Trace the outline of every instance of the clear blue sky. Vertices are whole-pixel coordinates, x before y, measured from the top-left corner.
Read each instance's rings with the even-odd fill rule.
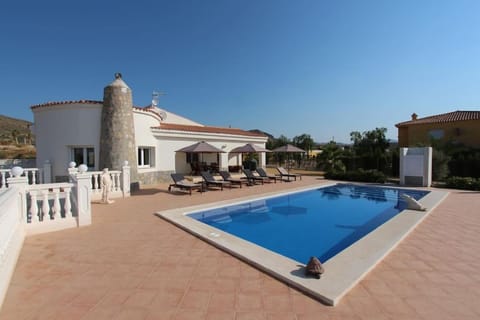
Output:
[[[111,82],[115,72],[120,72],[133,91],[135,105],[144,106],[150,103],[152,90],[162,90],[169,94],[161,98],[160,105],[168,110],[208,125],[239,127],[245,129],[261,129],[277,136],[282,134],[290,138],[305,133],[310,134],[318,142],[328,141],[349,142],[349,132],[386,127],[388,138],[397,139],[395,124],[409,119],[414,111],[419,117],[458,110],[480,110],[480,1],[454,0],[351,1],[334,0],[262,0],[90,1],[31,1],[1,1],[0,10],[0,114],[32,121],[31,105],[52,101],[85,99],[102,100],[104,86]]]

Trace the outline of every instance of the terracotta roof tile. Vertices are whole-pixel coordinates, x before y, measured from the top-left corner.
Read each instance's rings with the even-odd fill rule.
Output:
[[[421,124],[444,123],[459,121],[476,120],[480,120],[480,111],[456,111],[422,118],[415,120],[406,121],[396,124],[396,127],[401,127],[405,126]]]
[[[103,104],[103,101],[89,100],[73,100],[71,101],[64,101],[48,102],[41,104],[33,105],[32,104],[31,109],[36,109],[36,108],[52,106],[56,105],[71,104]]]
[[[265,135],[236,128],[229,128],[208,126],[204,126],[184,125],[169,123],[162,123],[159,127],[153,127],[157,129],[168,130],[172,130],[172,131],[176,130],[180,131],[197,132],[213,133],[224,134],[241,135],[245,136],[266,137]]]

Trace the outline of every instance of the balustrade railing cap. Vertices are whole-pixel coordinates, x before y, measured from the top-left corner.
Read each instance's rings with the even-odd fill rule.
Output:
[[[24,169],[22,167],[16,166],[11,169],[11,174],[12,172],[13,177],[18,177],[22,175],[24,171]]]
[[[29,190],[41,190],[45,189],[64,188],[71,188],[75,185],[72,183],[68,183],[64,182],[66,183],[59,183],[41,184],[30,185],[26,188]]]

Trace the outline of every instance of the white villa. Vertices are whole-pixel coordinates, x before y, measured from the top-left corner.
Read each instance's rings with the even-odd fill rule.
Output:
[[[208,164],[216,165],[220,169],[227,170],[242,164],[242,155],[237,153],[230,153],[230,150],[248,143],[264,147],[268,138],[264,135],[239,129],[207,126],[196,122],[166,110],[158,108],[153,104],[146,107],[136,107],[132,106],[136,154],[138,177],[139,184],[150,184],[162,181],[170,180],[170,173],[175,172],[190,174],[192,170],[191,163],[200,160]],[[60,181],[66,178],[68,165],[72,160],[78,164],[85,164],[93,171],[102,170],[99,163],[101,145],[102,115],[103,101],[80,100],[74,101],[50,102],[31,106],[34,117],[33,133],[36,137],[37,159],[37,166],[41,166],[46,162],[51,162],[53,181]],[[224,151],[224,153],[199,154],[189,154],[175,151],[200,141],[204,141]],[[122,80],[121,76],[110,85],[123,85],[130,90]],[[261,153],[259,157],[259,165],[263,166],[265,162],[265,154]]]

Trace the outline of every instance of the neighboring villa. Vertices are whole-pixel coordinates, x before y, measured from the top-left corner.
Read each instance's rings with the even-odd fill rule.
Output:
[[[445,143],[450,142],[472,147],[480,147],[480,111],[456,111],[447,113],[420,118],[415,113],[411,115],[411,120],[396,124],[398,131],[399,147],[412,147],[420,145],[429,145],[433,139]]]
[[[115,170],[120,170],[125,161],[128,161],[132,171],[132,181],[137,181],[141,184],[151,184],[170,179],[170,173],[178,172],[187,174],[191,172],[191,162],[198,161],[215,164],[220,169],[226,169],[230,166],[239,166],[242,162],[242,154],[228,152],[232,149],[249,143],[264,147],[268,139],[265,135],[240,129],[206,126],[163,109],[157,108],[154,99],[150,107],[133,107],[131,91],[122,79],[120,74],[116,74],[116,79],[104,89],[104,101],[80,100],[76,101],[50,102],[31,106],[34,117],[33,131],[36,137],[37,157],[37,166],[42,166],[46,161],[51,162],[53,181],[66,179],[68,162],[74,161],[78,164],[86,164],[90,170],[101,170],[105,167]],[[197,155],[175,151],[203,140],[225,152]],[[265,155],[261,153],[259,165],[265,165]]]

